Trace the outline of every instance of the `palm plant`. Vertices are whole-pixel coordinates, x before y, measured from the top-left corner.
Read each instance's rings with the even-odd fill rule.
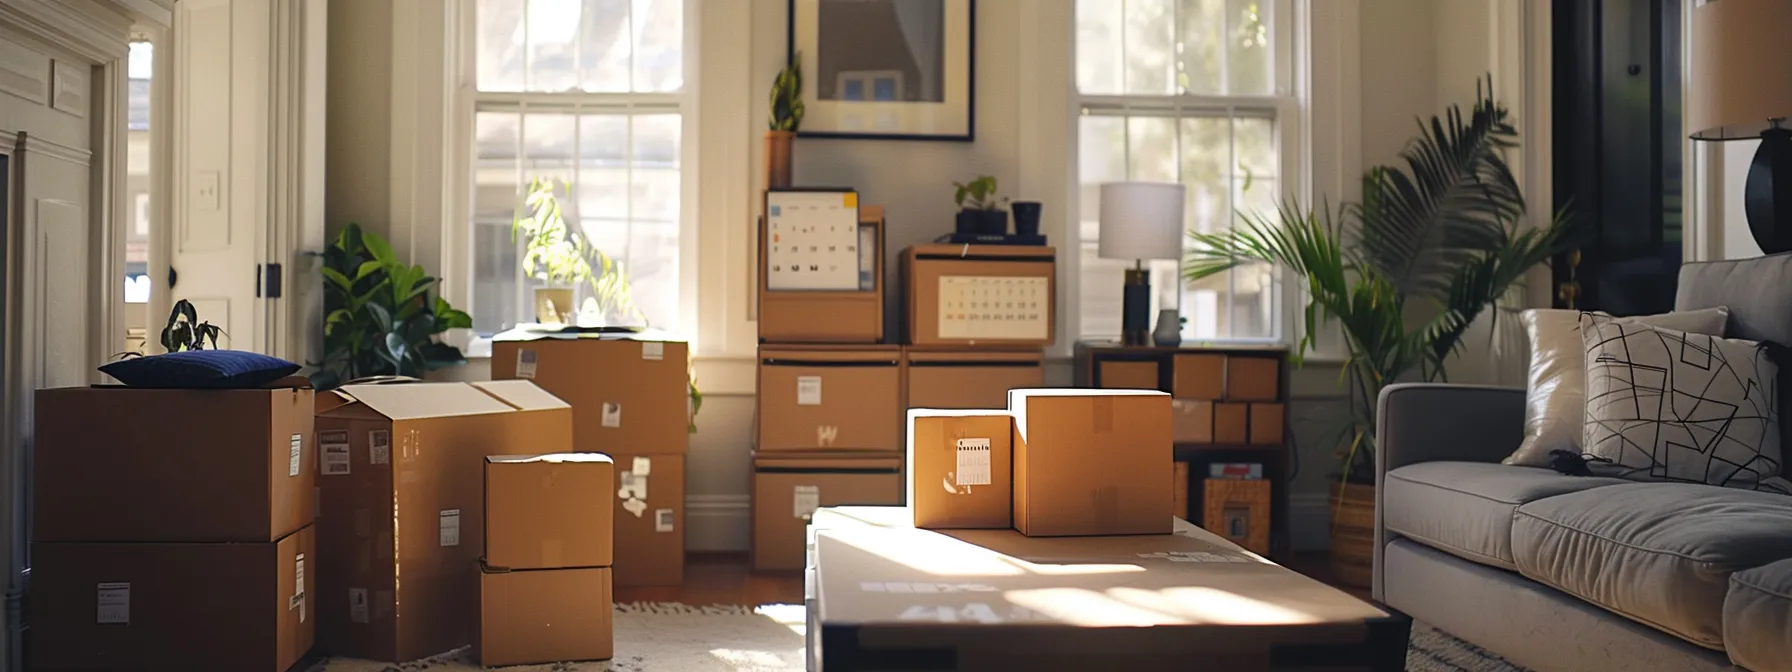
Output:
[[[624,268],[606,253],[590,244],[585,236],[572,228],[566,220],[557,195],[564,185],[553,178],[532,178],[513,221],[512,240],[526,236],[525,251],[521,264],[535,277],[548,285],[565,284],[587,284],[599,310],[613,323],[642,323],[646,318],[633,301],[631,288]]]
[[[1363,203],[1309,210],[1289,201],[1272,217],[1240,212],[1241,226],[1223,233],[1189,233],[1194,244],[1182,273],[1191,282],[1246,264],[1266,262],[1286,268],[1302,281],[1310,300],[1304,311],[1304,331],[1295,356],[1312,351],[1321,328],[1337,323],[1349,349],[1341,379],[1349,388],[1352,416],[1340,435],[1341,478],[1348,482],[1373,482],[1374,407],[1382,387],[1404,380],[1445,381],[1447,358],[1462,348],[1463,333],[1481,316],[1508,294],[1529,270],[1563,250],[1570,219],[1565,208],[1540,227],[1525,226],[1526,202],[1502,154],[1519,140],[1506,109],[1494,99],[1490,81],[1477,87],[1477,102],[1466,117],[1459,106],[1451,106],[1442,119],[1434,116],[1400,154],[1406,167],[1376,167],[1363,179]]]

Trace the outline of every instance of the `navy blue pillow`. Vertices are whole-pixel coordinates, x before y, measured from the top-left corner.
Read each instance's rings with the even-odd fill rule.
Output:
[[[132,387],[187,389],[228,389],[257,388],[296,373],[302,366],[285,360],[247,351],[221,350],[199,350],[124,359],[101,366],[99,370]]]

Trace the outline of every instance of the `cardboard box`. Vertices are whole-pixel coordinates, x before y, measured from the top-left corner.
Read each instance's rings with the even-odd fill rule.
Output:
[[[1248,404],[1238,403],[1219,403],[1214,405],[1214,422],[1213,439],[1215,443],[1234,445],[1245,445],[1248,439]]]
[[[1175,463],[1172,485],[1174,514],[1176,518],[1187,520],[1191,514],[1189,506],[1190,502],[1190,464],[1185,461],[1179,461]]]
[[[788,346],[777,348],[761,348],[758,381],[758,424],[756,448],[759,453],[850,450],[900,452],[903,420],[901,351],[895,346]]]
[[[489,455],[571,452],[573,411],[565,404],[526,381],[497,381],[476,386],[462,383],[421,383],[346,386],[334,392],[350,402],[318,416],[322,510],[318,532],[320,593],[318,597],[319,635],[325,649],[335,654],[388,662],[412,660],[471,644],[475,599],[468,581],[484,548],[484,458]]]
[[[872,229],[877,248],[864,258],[873,259],[872,289],[856,291],[771,291],[767,290],[766,234],[764,217],[759,218],[758,275],[758,334],[760,343],[850,343],[873,344],[884,341],[884,297],[886,292],[884,278],[884,207],[877,205],[859,205],[859,227]]]
[[[930,244],[913,246],[904,251],[902,263],[907,321],[907,344],[929,346],[956,345],[1048,347],[1055,341],[1055,249],[1037,246]]]
[[[1260,401],[1277,401],[1280,382],[1280,355],[1270,356],[1255,356],[1235,354],[1226,357],[1226,400],[1239,402]]]
[[[810,517],[821,507],[861,504],[866,505],[892,505],[898,502],[903,490],[900,473],[901,458],[895,455],[870,456],[860,453],[829,453],[801,455],[755,453],[752,498],[753,527],[750,554],[754,571],[791,571],[804,569],[805,531]]]
[[[908,443],[906,477],[907,503],[912,512],[915,528],[1009,528],[1012,523],[1012,448],[1013,418],[1004,410],[971,410],[910,409],[908,413]]]
[[[617,586],[669,586],[683,584],[685,560],[685,456],[680,454],[650,455],[619,455],[614,456],[617,462],[616,485],[605,493],[617,499],[613,502],[615,539],[614,579]]]
[[[574,450],[579,452],[682,453],[687,450],[689,432],[689,370],[688,347],[685,342],[608,337],[567,339],[501,340],[494,342],[490,373],[494,379],[527,379],[571,405],[574,413]]]
[[[1249,405],[1249,443],[1256,445],[1277,445],[1283,442],[1285,412],[1283,405],[1278,403],[1254,403]]]
[[[1157,390],[1159,386],[1159,363],[1155,360],[1102,360],[1097,363],[1099,387],[1109,389],[1126,389]]]
[[[239,543],[33,543],[33,567],[29,599],[29,670],[229,670],[284,672],[312,649],[318,615],[314,599],[318,570],[313,527],[307,526],[273,542]]]
[[[906,396],[903,408],[976,409],[997,409],[1005,407],[1007,390],[1044,386],[1043,352],[1039,351],[1003,352],[960,350],[938,350],[905,348]]]
[[[1266,480],[1220,479],[1206,479],[1203,485],[1203,527],[1219,536],[1261,555],[1268,555],[1270,543],[1271,513],[1271,482]]]
[[[479,621],[474,653],[481,665],[489,667],[512,665],[604,660],[614,657],[612,574],[610,568],[569,568],[509,571],[480,570],[478,591]]]
[[[1163,475],[1173,470],[1170,396],[1162,392],[1127,390],[1063,389],[1011,390],[1008,409],[1015,417],[1013,528],[1030,536],[1165,534],[1171,529],[1172,491],[1163,485]]]
[[[1173,439],[1175,443],[1208,444],[1213,443],[1215,439],[1214,409],[1216,403],[1209,401],[1193,401],[1178,399],[1173,399],[1171,403],[1173,416]]]
[[[1172,357],[1172,397],[1181,400],[1203,400],[1210,401],[1223,399],[1225,391],[1226,359],[1224,354],[1177,354]]]
[[[485,461],[485,550],[483,560],[487,567],[513,570],[611,566],[613,557],[612,535],[612,483],[616,481],[616,470],[610,456],[588,452],[522,456],[488,456]]]
[[[313,434],[314,394],[301,379],[288,379],[302,387],[246,390],[188,390],[97,387],[39,390],[36,395],[33,452],[33,541],[173,542],[266,542],[280,539],[313,522],[315,515],[317,449]]]

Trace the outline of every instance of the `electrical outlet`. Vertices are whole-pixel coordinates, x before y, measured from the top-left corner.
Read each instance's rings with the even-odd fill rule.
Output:
[[[194,175],[192,187],[192,210],[196,212],[212,212],[220,209],[220,199],[221,175],[219,171],[201,171]]]

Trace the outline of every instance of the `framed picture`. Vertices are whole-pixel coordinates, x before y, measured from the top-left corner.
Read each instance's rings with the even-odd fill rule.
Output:
[[[788,57],[799,64],[803,79],[802,97],[805,110],[799,137],[971,141],[974,136],[974,26],[975,0],[790,0]]]

